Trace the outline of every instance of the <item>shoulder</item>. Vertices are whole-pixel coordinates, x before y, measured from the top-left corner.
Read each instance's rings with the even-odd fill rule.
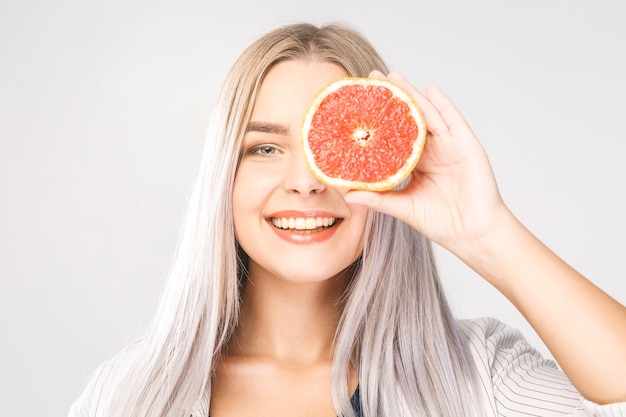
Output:
[[[544,417],[583,416],[611,417],[626,416],[626,403],[599,405],[585,399],[576,389],[554,361],[545,358],[527,342],[519,330],[493,318],[485,318],[458,321],[459,328],[464,335],[476,367],[479,378],[486,394],[485,399],[492,416],[507,417],[535,415]]]
[[[461,320],[458,322],[462,333],[465,337],[474,356],[480,358],[482,364],[491,368],[496,368],[524,356],[532,357],[542,361],[543,365],[550,368],[558,369],[557,365],[552,361],[542,358],[538,351],[529,344],[519,330],[491,317],[477,318],[479,319]]]
[[[493,318],[486,317],[470,320],[460,320],[459,324],[461,331],[464,335],[475,363],[481,373],[488,372],[493,384],[504,378],[512,378],[514,374],[527,371],[531,369],[534,374],[543,373],[555,374],[558,379],[563,379],[562,374],[555,362],[542,357],[540,353],[529,344],[519,330]],[[569,381],[565,378],[564,383],[569,385]]]
[[[132,388],[132,382],[129,386],[127,375],[131,374],[137,365],[137,359],[141,357],[143,352],[140,348],[140,341],[123,350],[111,359],[98,366],[91,376],[84,390],[71,406],[68,417],[108,417],[119,414],[120,410],[116,409],[114,399],[119,393]],[[190,417],[209,417],[209,395],[205,392],[193,406]]]
[[[127,371],[132,367],[131,363],[136,351],[132,345],[116,355],[96,368],[83,391],[70,408],[69,417],[95,417],[110,415],[110,406],[116,387],[118,387]]]
[[[487,399],[495,415],[502,416],[532,415],[553,416],[584,415],[582,398],[554,361],[545,358],[527,342],[519,330],[492,318],[475,319],[459,321],[459,327],[465,336],[481,382],[487,392]]]

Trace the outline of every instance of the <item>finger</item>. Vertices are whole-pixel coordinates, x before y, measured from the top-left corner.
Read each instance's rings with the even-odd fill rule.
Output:
[[[370,78],[387,79],[387,78],[383,72],[376,70],[374,70],[370,72],[368,76]]]
[[[440,88],[433,84],[429,84],[425,90],[426,96],[439,113],[443,121],[454,135],[472,133],[470,128],[467,122],[452,101]]]
[[[388,76],[389,80],[395,83],[411,95],[422,112],[426,122],[427,128],[433,135],[440,136],[448,133],[448,127],[438,110],[431,102],[429,98],[416,89],[403,75],[398,72],[391,72]]]
[[[373,210],[380,212],[402,219],[402,215],[405,214],[406,209],[402,209],[405,205],[393,200],[399,199],[398,191],[390,191],[378,192],[355,190],[349,190],[344,197],[345,201],[350,205],[354,204],[361,205]]]

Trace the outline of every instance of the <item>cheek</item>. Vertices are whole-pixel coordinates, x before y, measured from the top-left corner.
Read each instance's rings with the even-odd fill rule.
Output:
[[[365,244],[366,232],[368,228],[369,217],[369,210],[363,207],[360,207],[351,209],[352,225],[352,234],[356,237],[357,241],[358,252],[359,256],[362,252]]]
[[[266,202],[271,195],[272,191],[275,187],[275,179],[265,171],[261,171],[257,169],[252,169],[244,164],[239,169],[236,174],[233,186],[232,205],[235,230],[245,230],[245,224],[258,220],[262,215]]]
[[[241,164],[236,173],[233,186],[233,209],[235,210],[249,204],[260,192],[260,176],[244,162]]]

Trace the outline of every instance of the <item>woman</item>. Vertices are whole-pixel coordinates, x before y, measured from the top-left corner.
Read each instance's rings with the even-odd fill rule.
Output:
[[[214,416],[409,416],[626,415],[626,309],[556,257],[518,222],[501,200],[487,157],[464,120],[444,93],[432,85],[423,96],[397,72],[387,76],[409,92],[424,112],[429,132],[421,160],[404,189],[379,193],[333,189],[319,182],[309,171],[299,146],[299,127],[305,110],[317,91],[329,82],[345,76],[385,78],[388,70],[377,53],[358,33],[340,26],[316,27],[304,24],[285,26],[267,34],[245,50],[229,74],[213,116],[198,181],[194,189],[176,260],[153,324],[144,337],[98,369],[81,398],[73,405],[70,416]],[[434,241],[451,251],[508,297],[536,329],[566,374],[538,356],[515,331],[491,319],[456,322],[447,306],[436,271],[429,241]]]

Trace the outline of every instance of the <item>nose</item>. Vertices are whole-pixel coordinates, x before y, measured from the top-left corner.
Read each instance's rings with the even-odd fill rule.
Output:
[[[319,181],[313,174],[309,168],[302,152],[300,151],[295,153],[291,159],[289,168],[285,175],[284,182],[285,189],[289,192],[298,194],[304,196],[322,192],[326,187],[326,185]]]

